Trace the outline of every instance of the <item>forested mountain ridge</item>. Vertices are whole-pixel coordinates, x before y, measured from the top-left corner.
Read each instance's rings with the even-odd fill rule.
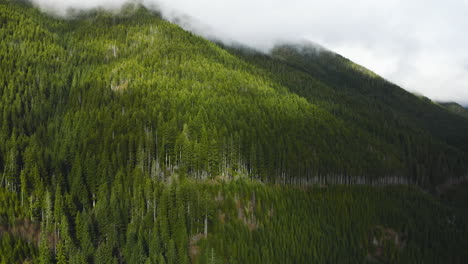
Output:
[[[394,84],[383,79],[374,73],[338,55],[328,51],[314,52],[311,47],[303,46],[298,54],[299,46],[291,49],[291,45],[276,48],[273,52],[274,57],[281,58],[294,65],[303,66],[311,75],[336,89],[347,90],[354,96],[361,95],[358,101],[362,106],[356,105],[356,108],[366,108],[369,113],[366,118],[371,119],[384,120],[401,119],[403,124],[393,121],[392,126],[403,129],[424,129],[443,142],[448,144],[465,152],[468,150],[468,146],[465,133],[468,129],[468,123],[453,115],[449,115],[444,111],[437,107],[435,103],[424,97],[417,97]],[[380,103],[379,107],[374,106]]]
[[[53,159],[40,173],[68,178],[76,158],[84,163],[107,160],[111,168],[133,167],[139,162],[146,172],[163,177],[168,171],[200,177],[244,175],[264,180],[284,182],[371,181],[390,177],[402,179],[430,188],[451,178],[466,176],[467,122],[411,95],[375,76],[367,74],[353,64],[330,52],[300,52],[287,46],[277,47],[270,56],[259,53],[247,56],[225,49],[182,30],[144,9],[129,6],[117,16],[101,10],[79,15],[74,19],[68,20],[50,18],[32,9],[4,3],[4,15],[2,69],[5,89],[2,95],[2,137],[7,142],[14,142],[23,137],[23,144],[14,143],[19,149],[2,150],[2,157],[15,156],[19,161],[27,149],[35,145],[50,146],[42,158]],[[15,167],[2,158],[0,167]]]
[[[262,54],[240,49],[230,49],[243,59],[270,73],[274,79],[291,91],[305,98],[310,102],[326,110],[345,122],[346,126],[355,128],[360,133],[364,133],[369,140],[374,139],[384,144],[389,144],[398,148],[399,155],[406,164],[406,172],[414,177],[430,177],[433,184],[440,173],[440,169],[433,165],[440,162],[440,152],[445,152],[448,157],[456,152],[465,157],[457,161],[453,160],[455,164],[466,164],[467,140],[468,123],[459,116],[447,115],[447,111],[425,97],[418,97],[383,79],[374,73],[334,53],[312,43],[301,44],[285,44],[275,47],[269,55]],[[448,149],[442,150],[442,145],[448,145]]]
[[[450,111],[466,118],[468,118],[468,108],[466,108],[454,102],[440,102],[439,104],[444,107]]]
[[[389,199],[370,187],[344,189],[325,186],[334,183],[413,183],[430,190],[443,183],[465,177],[468,169],[466,120],[412,95],[334,53],[289,45],[278,46],[269,54],[223,46],[206,40],[162,19],[158,14],[137,5],[127,5],[118,13],[96,10],[83,13],[76,12],[68,19],[50,17],[24,1],[0,0],[0,203],[1,262],[8,263],[26,260],[43,263],[234,263],[257,262],[264,258],[277,263],[342,260],[349,257],[354,261],[404,259],[438,261],[428,249],[451,242],[456,246],[444,250],[439,257],[456,261],[464,258],[461,239],[466,230],[463,222],[448,208],[416,189],[387,187],[380,190],[394,198]],[[349,255],[335,256],[331,241],[354,227],[357,233],[337,247],[349,251]],[[423,219],[425,225],[417,226],[418,215],[412,214],[415,205],[422,205],[421,214],[435,215],[434,220]],[[404,237],[405,245],[387,244],[386,233]],[[328,235],[326,245],[317,244],[311,252],[304,246],[315,235],[315,242]],[[424,242],[434,223],[440,226],[437,232],[438,241]],[[337,214],[342,214],[326,232],[321,228]],[[267,186],[261,183],[287,183],[289,187]],[[368,218],[358,225],[360,213],[368,213]],[[378,211],[378,201],[392,210]],[[304,187],[318,182],[324,189]],[[298,224],[279,232],[290,221]],[[313,222],[300,223],[299,215]],[[373,247],[367,236],[377,239]],[[272,233],[283,238],[274,242]],[[260,249],[256,241],[265,241]],[[30,229],[31,237],[22,233]],[[407,200],[415,202],[402,207]],[[448,217],[451,225],[443,225]],[[367,198],[376,202],[367,205]]]

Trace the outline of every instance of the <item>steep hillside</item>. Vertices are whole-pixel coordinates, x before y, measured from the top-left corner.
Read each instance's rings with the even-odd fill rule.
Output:
[[[439,104],[450,111],[466,118],[468,118],[468,109],[454,102],[445,102],[447,103],[440,102]]]
[[[373,112],[364,116],[371,120],[394,120],[398,119],[405,123],[392,122],[393,127],[405,129],[424,129],[440,140],[464,152],[468,151],[468,141],[465,133],[468,129],[468,123],[455,116],[447,114],[427,98],[416,97],[397,86],[385,80],[368,70],[336,54],[326,51],[314,51],[313,47],[301,46],[279,46],[272,52],[275,58],[282,59],[296,67],[300,67],[306,71],[315,78],[335,89],[350,89],[347,93],[355,97],[360,96],[369,102],[364,105],[360,97],[361,108],[367,108],[367,112]],[[380,107],[368,106],[372,101]]]
[[[299,261],[335,262],[349,258],[354,262],[371,261],[438,262],[441,258],[458,262],[467,255],[460,249],[466,228],[456,212],[425,194],[423,190],[433,190],[441,184],[466,177],[468,170],[468,121],[426,100],[422,100],[336,54],[311,47],[280,45],[269,54],[227,47],[208,41],[164,20],[155,12],[130,3],[117,13],[100,10],[78,13],[67,19],[48,16],[24,1],[0,0],[0,206],[0,263],[28,261],[43,263],[177,263],[257,262],[263,258],[279,263]],[[414,184],[419,187],[338,187],[333,184]],[[339,237],[343,244],[334,244]]]
[[[385,147],[387,153],[395,151],[403,164],[404,170],[400,175],[407,175],[416,183],[429,186],[441,181],[450,174],[461,175],[466,174],[465,164],[468,147],[468,122],[459,116],[453,115],[427,99],[417,97],[360,66],[355,64],[339,55],[312,44],[282,45],[275,47],[268,56],[243,49],[231,50],[246,61],[255,65],[290,91],[305,98],[310,102],[327,111],[343,122],[347,128],[365,136],[368,141],[377,141]]]
[[[133,190],[126,190],[125,186],[116,183],[111,189],[101,188],[96,206],[80,212],[74,212],[75,208],[68,195],[57,195],[54,201],[54,212],[46,213],[39,242],[37,229],[31,233],[29,221],[23,219],[29,214],[17,195],[0,189],[0,204],[9,206],[0,208],[0,216],[9,215],[0,227],[0,263],[13,263],[25,260],[45,263],[129,263],[463,263],[468,256],[466,236],[468,231],[466,214],[446,206],[439,201],[417,189],[399,186],[389,187],[339,186],[299,188],[262,185],[237,181],[226,183],[184,181],[180,183],[164,184],[146,179],[144,189],[134,186]],[[454,194],[450,200],[463,204]],[[56,221],[57,210],[65,215]],[[73,223],[68,215],[73,216]]]
[[[10,4],[2,4],[2,84],[2,138],[4,142],[0,163],[5,170],[3,183],[15,189],[20,187],[19,176],[24,162],[24,170],[32,169],[33,164],[25,162],[25,153],[35,152],[39,176],[47,183],[52,183],[51,175],[59,175],[55,180],[71,188],[73,167],[85,165],[102,169],[104,161],[110,182],[119,169],[129,169],[138,166],[153,177],[163,178],[174,172],[199,178],[243,175],[264,180],[284,182],[365,182],[397,180],[432,187],[449,179],[464,176],[467,170],[465,120],[417,98],[329,52],[294,53],[295,49],[284,47],[273,51],[273,57],[254,53],[260,60],[252,60],[186,32],[145,9],[129,5],[118,15],[98,11],[81,14],[70,20],[53,19],[40,14],[37,10]]]

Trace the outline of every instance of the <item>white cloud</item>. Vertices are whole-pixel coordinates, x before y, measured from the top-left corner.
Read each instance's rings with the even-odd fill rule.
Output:
[[[428,0],[405,1],[401,0],[358,0],[354,1],[336,0],[214,0],[139,0],[147,6],[158,5],[166,17],[171,19],[185,15],[191,18],[191,23],[184,26],[202,35],[227,41],[234,41],[265,50],[279,41],[296,41],[306,38],[316,42],[347,57],[411,91],[415,91],[437,100],[452,100],[468,104],[468,36],[465,32],[468,27],[468,0],[448,0],[444,1]],[[63,14],[68,7],[87,9],[100,6],[100,7],[117,8],[126,0],[32,0],[45,8],[54,10]]]

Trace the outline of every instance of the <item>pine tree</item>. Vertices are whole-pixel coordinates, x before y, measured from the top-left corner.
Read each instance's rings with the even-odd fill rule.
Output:
[[[53,258],[51,250],[49,246],[49,242],[46,233],[42,232],[40,237],[39,250],[39,263],[42,264],[52,264],[53,262]]]
[[[168,248],[166,256],[167,256],[167,264],[176,264],[177,262],[177,254],[174,240],[172,238],[169,242]]]

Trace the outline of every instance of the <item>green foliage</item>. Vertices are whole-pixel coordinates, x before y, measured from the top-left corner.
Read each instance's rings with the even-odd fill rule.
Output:
[[[415,188],[402,187],[336,186],[332,184],[382,184],[411,183],[432,191],[445,182],[462,179],[467,173],[468,138],[466,134],[468,121],[432,103],[414,96],[335,54],[286,46],[278,47],[269,55],[222,47],[183,30],[138,5],[126,5],[118,15],[99,10],[77,13],[67,20],[48,16],[24,2],[0,0],[0,263],[34,262],[39,263],[323,263],[338,262],[462,262],[466,257],[466,228],[458,210],[453,211]]]
[[[0,264],[21,263],[26,263],[36,256],[38,250],[32,245],[26,241],[22,239],[7,233],[0,233]]]
[[[42,232],[41,235],[39,245],[39,260],[38,258],[39,264],[50,264],[54,263],[52,261],[53,258],[51,250],[49,246],[49,241],[46,233]]]
[[[112,183],[118,170],[130,171],[136,168],[153,178],[166,179],[176,172],[180,177],[210,178],[221,177],[229,179],[245,176],[270,182],[303,184],[334,182],[345,183],[408,182],[431,188],[452,178],[466,176],[468,143],[466,132],[468,121],[408,93],[335,54],[298,47],[280,46],[267,55],[223,48],[185,31],[143,8],[127,6],[120,14],[95,11],[77,15],[74,19],[64,20],[45,16],[34,9],[3,1],[0,6],[5,22],[1,32],[1,51],[0,136],[6,142],[0,150],[1,185],[31,197],[32,215],[37,218],[37,206],[46,186],[59,184],[63,191],[72,193],[76,207],[87,208],[95,202],[99,186]]]
[[[466,242],[464,238],[468,229],[460,214],[440,203],[432,197],[414,188],[401,186],[385,187],[345,186],[331,186],[307,188],[285,187],[270,187],[256,184],[234,183],[220,186],[214,186],[209,190],[217,199],[218,209],[212,220],[212,229],[207,240],[199,244],[204,248],[201,263],[210,263],[210,251],[214,250],[214,254],[221,263],[257,263],[261,262],[274,263],[418,263],[439,263],[443,262],[462,263],[466,257]]]
[[[4,188],[0,188],[0,263],[4,264],[26,262],[31,260],[37,256],[38,250],[33,241],[35,234],[29,234],[34,233],[35,229],[31,228],[30,221],[18,221],[26,217],[26,210],[21,205],[21,203],[17,193],[5,190]]]
[[[13,226],[8,233],[2,233],[2,244],[0,251],[2,258],[14,261],[28,258],[43,263],[169,263],[256,263],[264,261],[270,263],[312,263],[347,262],[360,263],[373,261],[407,263],[439,263],[445,261],[458,264],[467,258],[465,237],[468,233],[467,218],[462,212],[445,206],[432,197],[413,187],[398,186],[386,187],[351,186],[320,186],[300,188],[289,186],[271,186],[239,180],[227,183],[185,181],[162,184],[158,182],[146,183],[148,191],[141,194],[138,186],[129,184],[128,193],[120,197],[122,201],[133,201],[132,197],[140,193],[144,202],[124,205],[114,210],[125,212],[142,211],[123,221],[112,216],[97,217],[101,200],[98,200],[96,207],[77,213],[75,223],[67,228],[67,212],[62,217],[61,224],[49,223],[58,227],[53,233],[45,233],[46,228],[44,223],[38,250],[33,244],[25,243],[24,236],[15,232]],[[155,214],[149,205],[156,200],[156,208],[164,208]]]
[[[456,103],[452,102],[447,102],[449,103],[439,103],[440,105],[450,111],[466,118],[468,118],[468,109]]]

